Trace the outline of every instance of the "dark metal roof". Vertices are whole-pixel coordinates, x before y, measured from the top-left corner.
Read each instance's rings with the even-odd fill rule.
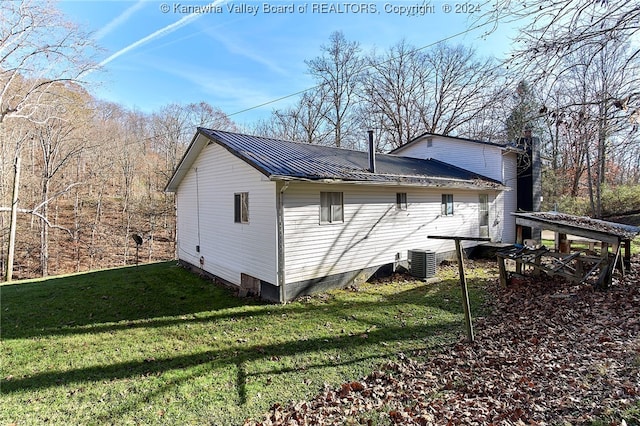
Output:
[[[386,154],[376,154],[376,173],[369,172],[369,154],[365,152],[247,135],[203,128],[198,128],[198,132],[214,142],[219,144],[272,179],[326,180],[377,183],[390,183],[438,186],[453,186],[498,189],[502,187],[498,181],[440,161],[419,159]]]

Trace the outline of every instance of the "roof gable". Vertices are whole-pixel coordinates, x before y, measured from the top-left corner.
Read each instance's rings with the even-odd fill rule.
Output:
[[[272,180],[302,180],[336,182],[350,182],[386,184],[481,188],[502,188],[499,182],[458,167],[436,160],[426,160],[387,154],[376,154],[376,173],[369,172],[369,156],[367,152],[295,142],[208,129],[198,127],[197,132],[165,190],[170,192],[174,192],[202,149],[209,143],[217,143],[237,157],[252,166]]]
[[[426,139],[430,137],[437,137],[446,138],[467,143],[485,145],[499,148],[505,150],[514,151],[512,150],[518,151],[514,144],[508,144],[472,139],[465,138],[454,136],[438,134],[436,133],[426,132],[414,138],[410,141],[390,151],[391,154],[400,152],[406,148],[415,144],[423,142]]]

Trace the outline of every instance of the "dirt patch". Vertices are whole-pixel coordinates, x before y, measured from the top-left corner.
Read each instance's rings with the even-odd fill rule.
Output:
[[[623,423],[622,411],[640,400],[640,257],[635,256],[632,263],[632,272],[623,279],[615,279],[607,292],[594,291],[590,286],[577,286],[553,279],[525,280],[519,285],[503,289],[496,285],[491,286],[493,314],[475,323],[476,340],[472,345],[462,341],[437,353],[400,355],[398,359],[361,380],[346,383],[337,389],[326,389],[312,400],[274,406],[262,421],[248,421],[246,425],[371,424],[443,425],[458,424],[589,424],[597,418],[613,425]],[[632,424],[640,424],[638,417],[623,419]],[[426,362],[415,362],[418,355],[428,357]]]

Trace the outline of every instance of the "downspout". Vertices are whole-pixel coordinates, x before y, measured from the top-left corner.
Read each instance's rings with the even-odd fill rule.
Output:
[[[196,253],[200,253],[201,242],[200,225],[200,211],[199,190],[199,186],[198,169],[196,166],[195,170],[196,196],[196,204],[197,226],[197,240]]]
[[[375,150],[374,139],[373,130],[369,130],[368,132],[369,152],[369,171],[372,173],[376,173],[376,164],[375,157],[376,155]]]
[[[277,258],[278,265],[277,270],[279,289],[279,302],[283,304],[286,303],[285,282],[285,247],[284,224],[284,193],[287,189],[289,185],[289,181],[285,181],[278,194],[277,209],[278,244],[277,253],[278,253]]]

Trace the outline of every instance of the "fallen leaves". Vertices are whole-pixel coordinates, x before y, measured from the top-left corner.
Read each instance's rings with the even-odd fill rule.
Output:
[[[472,345],[460,342],[437,353],[421,353],[428,361],[419,363],[404,354],[362,380],[345,383],[337,390],[327,388],[312,400],[273,406],[262,422],[247,421],[246,425],[371,424],[371,412],[393,424],[424,425],[491,424],[518,425],[583,424],[619,413],[640,399],[640,257],[633,258],[632,271],[621,280],[615,279],[607,292],[594,291],[590,286],[578,286],[559,280],[546,278],[528,279],[519,285],[503,289],[496,285],[491,287],[493,315],[475,321],[476,339]],[[609,424],[623,424],[625,419],[619,418]]]

